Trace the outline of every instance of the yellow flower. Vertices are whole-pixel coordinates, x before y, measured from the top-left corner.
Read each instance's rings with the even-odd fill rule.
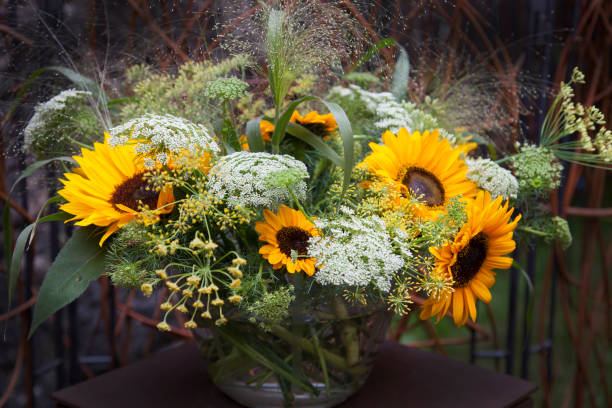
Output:
[[[272,139],[272,135],[275,127],[274,124],[266,120],[261,120],[260,123],[260,130],[262,137],[263,141],[270,142]]]
[[[382,135],[383,145],[369,143],[372,151],[363,161],[360,165],[376,175],[383,182],[398,190],[403,197],[420,197],[421,202],[415,210],[417,216],[426,219],[434,219],[442,212],[451,198],[461,195],[465,199],[476,196],[476,185],[466,178],[467,167],[460,157],[463,150],[459,148],[453,148],[448,140],[440,139],[438,130],[431,132],[427,131],[422,134],[418,132],[410,133],[403,127],[396,136],[388,130]]]
[[[321,115],[316,111],[312,111],[302,117],[296,109],[290,118],[290,122],[297,123],[305,127],[313,133],[324,138],[329,138],[331,132],[332,132],[338,128],[336,121],[332,114]],[[274,124],[266,120],[262,120],[260,123],[260,132],[264,141],[270,142],[275,128]],[[248,143],[246,147],[248,148]]]
[[[312,111],[302,117],[296,109],[291,116],[290,121],[297,123],[305,127],[313,133],[324,138],[329,138],[331,132],[332,132],[338,128],[336,121],[332,114],[319,115],[317,111]]]
[[[82,148],[82,156],[72,156],[80,166],[78,171],[63,174],[66,179],[59,179],[65,187],[57,193],[68,202],[60,206],[60,209],[75,216],[68,221],[79,220],[76,224],[80,226],[95,225],[108,228],[99,242],[100,247],[112,233],[136,218],[142,204],[159,215],[171,212],[174,200],[172,188],[168,187],[158,191],[148,186],[143,176],[145,168],[130,145],[112,147],[105,143],[94,143],[94,150]]]
[[[495,274],[492,269],[508,269],[512,264],[512,258],[503,256],[512,252],[516,245],[512,238],[514,229],[521,217],[520,213],[512,222],[510,219],[514,209],[508,209],[508,203],[502,204],[502,197],[498,197],[492,202],[490,192],[479,191],[475,200],[470,200],[467,209],[467,220],[453,241],[439,248],[430,248],[430,252],[435,256],[436,261],[434,273],[440,276],[452,278],[454,291],[437,297],[431,297],[424,302],[420,318],[427,319],[438,314],[438,320],[450,310],[456,325],[460,326],[466,323],[469,316],[474,322],[477,316],[475,303],[477,298],[488,304],[492,298],[489,290],[495,282]]]
[[[307,254],[308,240],[317,234],[314,224],[307,219],[300,211],[291,209],[285,205],[281,205],[276,215],[267,209],[263,212],[266,222],[260,221],[256,223],[255,229],[259,235],[260,240],[268,243],[259,249],[259,253],[273,265],[273,269],[279,269],[285,265],[288,272],[293,273],[303,271],[311,277],[315,272],[315,258],[302,258],[292,259],[292,252],[301,256]]]

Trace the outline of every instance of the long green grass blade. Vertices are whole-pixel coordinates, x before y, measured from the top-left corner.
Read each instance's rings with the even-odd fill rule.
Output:
[[[293,123],[290,122],[287,127],[287,133],[296,138],[308,144],[319,152],[320,154],[328,159],[337,166],[342,167],[344,166],[344,162],[340,155],[335,151],[318,136],[311,132],[306,128],[299,124]]]
[[[344,172],[342,195],[344,194],[350,183],[354,162],[354,141],[352,129],[349,119],[343,109],[337,104],[320,99],[322,103],[326,106],[333,116],[336,121],[343,142],[344,156],[344,162],[342,167]]]
[[[388,37],[379,41],[367,51],[347,73],[348,74],[353,72],[363,64],[369,60],[374,54],[378,52],[382,49],[386,47],[391,47],[395,45],[395,39]]]
[[[10,309],[13,294],[15,290],[19,273],[21,269],[21,265],[24,253],[31,240],[30,236],[37,224],[39,223],[63,220],[69,219],[70,215],[63,212],[59,212],[37,219],[35,223],[29,225],[20,232],[16,241],[15,246],[10,257],[7,254],[8,270],[8,308]],[[9,250],[5,253],[10,254],[10,241],[9,244]]]

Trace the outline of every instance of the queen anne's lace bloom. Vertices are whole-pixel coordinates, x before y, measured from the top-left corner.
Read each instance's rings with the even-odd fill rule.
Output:
[[[168,114],[164,115],[145,114],[144,116],[131,120],[121,125],[112,128],[109,132],[110,136],[109,143],[113,146],[135,143],[135,151],[140,154],[154,157],[156,162],[163,165],[168,162],[168,152],[179,155],[185,151],[204,151],[212,153],[219,153],[219,147],[204,126],[193,123],[185,119],[173,116]],[[154,161],[150,159],[144,163],[149,168],[154,165]]]
[[[308,174],[305,164],[288,155],[275,155],[267,153],[236,152],[227,156],[222,157],[216,165],[210,170],[207,188],[213,193],[216,198],[223,200],[233,207],[241,206],[265,207],[275,209],[282,203],[290,201],[292,191],[299,200],[304,200],[306,193],[306,184],[303,180],[308,178]]]
[[[75,113],[75,109],[88,104],[88,100],[92,97],[92,93],[87,91],[81,91],[74,89],[69,89],[61,92],[46,102],[38,104],[34,109],[34,114],[28,123],[24,130],[24,149],[29,150],[34,145],[47,146],[54,143],[59,146],[59,141],[46,141],[36,140],[42,137],[53,137],[58,138],[57,133],[61,135],[63,128],[69,128],[71,121],[76,119],[72,117]],[[66,138],[74,135],[65,134]],[[59,132],[54,132],[59,128]]]
[[[368,218],[357,218],[345,209],[343,213],[347,216],[324,220],[319,220],[314,223],[323,234],[309,239],[308,256],[313,257],[317,260],[317,271],[314,278],[321,284],[360,286],[375,285],[381,290],[386,292],[390,290],[393,275],[405,265],[402,257],[394,253],[390,237],[386,231],[384,221],[375,216]]]
[[[474,159],[468,157],[465,162],[469,169],[466,175],[467,178],[477,183],[480,188],[490,192],[493,199],[498,196],[502,196],[506,200],[510,198],[516,198],[519,187],[517,180],[509,170],[503,168],[489,159],[479,158]]]

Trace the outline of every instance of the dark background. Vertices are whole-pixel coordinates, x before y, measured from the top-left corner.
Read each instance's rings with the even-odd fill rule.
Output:
[[[522,250],[520,256],[537,285],[532,315],[528,317],[526,287],[516,270],[499,279],[490,312],[478,324],[457,329],[447,322],[436,326],[413,319],[398,321],[392,335],[401,341],[538,382],[537,404],[544,406],[609,406],[611,363],[609,346],[612,335],[610,297],[612,196],[606,193],[606,172],[566,165],[564,187],[549,199],[554,213],[568,218],[575,234],[573,247],[565,253],[555,246],[540,245]],[[374,42],[390,35],[407,48],[413,70],[411,89],[416,100],[425,95],[430,84],[427,72],[449,73],[449,79],[462,67],[473,65],[499,79],[499,106],[511,120],[493,127],[492,136],[499,144],[511,146],[513,140],[537,140],[537,130],[550,101],[551,90],[577,66],[586,74],[587,83],[577,90],[577,99],[588,105],[597,104],[608,118],[612,118],[612,0],[519,0],[411,1],[338,1],[339,5],[358,18]],[[237,17],[248,16],[255,2],[228,2],[207,0],[163,1],[128,0],[32,1],[0,0],[0,198],[7,203],[9,188],[30,159],[19,152],[23,128],[31,116],[34,105],[74,85],[60,75],[45,71],[32,82],[27,80],[37,69],[55,65],[68,66],[98,81],[104,71],[105,88],[110,95],[119,96],[127,93],[122,81],[126,66],[144,62],[162,71],[173,70],[184,61],[224,57],[217,38],[220,32],[233,29]],[[13,310],[6,311],[6,267],[0,265],[0,407],[49,406],[51,391],[138,359],[177,339],[190,337],[180,328],[165,336],[152,328],[158,321],[153,316],[157,299],[145,300],[138,294],[112,288],[104,278],[91,286],[79,300],[55,315],[29,342],[25,338],[32,305],[46,268],[70,231],[62,225],[43,226],[37,240],[28,253]],[[10,196],[12,225],[16,232],[29,223],[47,197],[52,174],[43,172]],[[395,49],[381,51],[380,58],[393,64]]]

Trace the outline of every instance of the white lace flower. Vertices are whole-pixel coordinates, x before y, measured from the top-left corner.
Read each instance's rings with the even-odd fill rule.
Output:
[[[267,153],[236,152],[220,159],[218,163],[211,168],[207,187],[217,198],[223,200],[233,207],[242,206],[265,207],[275,209],[282,203],[288,202],[292,199],[291,192],[300,200],[304,199],[306,195],[306,184],[303,180],[308,178],[308,174],[305,164],[288,155],[275,155]]]
[[[519,187],[517,180],[509,170],[503,168],[489,159],[479,158],[474,159],[468,157],[465,162],[468,167],[467,178],[477,183],[480,188],[490,192],[493,198],[501,196],[506,200],[510,198],[516,198]]]
[[[314,277],[320,284],[329,285],[367,286],[372,283],[381,290],[386,292],[390,291],[393,275],[405,265],[402,257],[394,253],[391,239],[386,231],[384,221],[377,217],[366,218],[358,218],[341,209],[344,216],[326,220],[319,220],[315,222],[316,226],[323,234],[309,239],[308,255],[316,259],[318,269]]]
[[[33,143],[35,138],[41,133],[44,133],[44,129],[48,121],[54,119],[56,115],[66,108],[71,102],[82,103],[86,102],[92,97],[92,93],[87,91],[81,91],[74,89],[69,89],[63,91],[56,95],[46,102],[38,104],[34,109],[34,114],[24,130],[24,144],[26,150]],[[71,118],[65,118],[68,120]]]
[[[193,123],[185,119],[173,116],[168,114],[164,115],[145,114],[144,116],[131,120],[121,125],[112,128],[109,132],[110,136],[109,143],[113,146],[135,143],[134,150],[140,154],[154,156],[157,163],[165,165],[168,159],[167,153],[180,154],[185,151],[203,151],[215,154],[220,150],[214,139],[203,125]],[[151,164],[150,160],[146,163]]]

